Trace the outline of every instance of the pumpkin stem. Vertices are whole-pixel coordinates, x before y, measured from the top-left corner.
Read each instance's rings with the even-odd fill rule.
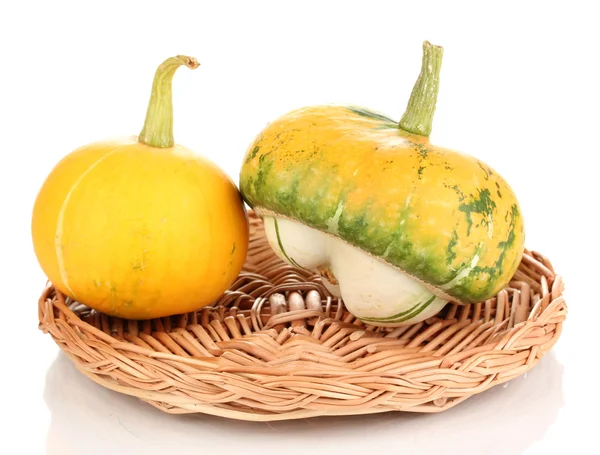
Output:
[[[423,51],[421,71],[412,91],[407,108],[399,124],[400,128],[411,133],[428,137],[431,132],[439,87],[439,76],[441,67],[443,52],[443,47],[433,45],[426,40],[423,44]]]
[[[173,129],[172,81],[174,74],[178,67],[184,65],[191,69],[196,69],[199,65],[195,58],[186,56],[179,55],[165,60],[156,70],[144,125],[139,137],[139,142],[149,145],[153,147],[165,148],[174,146]]]

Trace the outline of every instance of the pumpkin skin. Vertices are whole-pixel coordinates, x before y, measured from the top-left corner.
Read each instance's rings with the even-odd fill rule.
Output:
[[[258,213],[293,220],[341,239],[427,285],[435,294],[459,303],[473,303],[492,297],[506,285],[517,269],[524,249],[524,224],[517,198],[508,184],[496,171],[474,157],[431,144],[427,137],[410,133],[398,127],[398,123],[383,115],[364,108],[352,106],[311,106],[292,111],[269,124],[249,147],[240,174],[240,189],[247,203]]]
[[[53,168],[43,183],[34,204],[31,225],[34,251],[41,267],[54,286],[65,295],[104,314],[131,319],[149,319],[194,311],[214,302],[237,277],[245,261],[249,239],[249,225],[246,210],[239,191],[231,179],[211,161],[174,142],[171,83],[174,72],[181,65],[193,69],[200,65],[193,57],[177,56],[164,61],[156,72],[144,127],[140,135],[91,143],[68,154]]]

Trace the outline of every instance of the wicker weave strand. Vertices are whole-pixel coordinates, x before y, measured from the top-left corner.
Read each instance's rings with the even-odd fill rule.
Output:
[[[451,408],[471,396],[516,377],[531,369],[557,342],[567,313],[563,282],[547,258],[528,249],[511,283],[491,300],[467,306],[448,305],[440,314],[423,322],[400,328],[376,328],[356,320],[345,308],[342,302],[329,294],[318,276],[285,264],[276,257],[267,243],[261,220],[251,213],[251,241],[247,262],[237,280],[214,305],[192,313],[146,321],[133,321],[105,316],[67,299],[49,283],[39,299],[39,328],[50,335],[83,374],[106,388],[136,397],[168,413],[203,413],[244,420],[267,421],[330,415],[364,414],[391,411],[438,412]]]

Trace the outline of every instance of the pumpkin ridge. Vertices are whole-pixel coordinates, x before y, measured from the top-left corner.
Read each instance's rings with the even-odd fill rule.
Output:
[[[78,299],[68,282],[68,276],[66,270],[62,248],[64,216],[67,207],[72,195],[82,182],[91,172],[98,165],[107,158],[127,146],[123,145],[107,153],[89,165],[87,169],[77,178],[71,186],[65,197],[58,214],[55,235],[55,249],[58,267],[62,283],[75,299]]]

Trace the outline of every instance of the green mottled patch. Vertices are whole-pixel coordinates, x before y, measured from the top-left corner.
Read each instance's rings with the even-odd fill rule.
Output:
[[[486,181],[490,179],[489,178],[490,175],[488,171],[482,164],[480,161],[477,161],[478,166],[480,167],[484,174],[484,178]]]
[[[405,269],[414,271],[425,266],[423,260],[423,256],[419,254],[419,251],[413,243],[411,239],[412,237],[407,230],[411,216],[411,207],[403,207],[398,221],[398,225],[392,235],[388,237],[386,247],[382,254],[374,252],[393,263],[402,263]]]
[[[460,296],[469,296],[476,299],[482,299],[493,293],[498,291],[498,279],[502,274],[505,266],[504,262],[507,252],[513,248],[516,239],[515,226],[519,216],[519,212],[516,204],[513,204],[510,211],[507,212],[507,216],[511,218],[507,238],[503,241],[499,242],[496,246],[500,249],[500,253],[495,263],[491,266],[475,266],[471,271],[470,275],[457,286],[452,289],[453,294]],[[485,280],[488,284],[476,293],[473,288],[473,282],[482,276],[485,277]]]
[[[365,212],[354,216],[345,211],[344,211],[339,220],[338,227],[339,234],[350,242],[360,245],[365,244],[365,232],[368,226],[368,220]]]
[[[254,208],[254,197],[256,196],[254,183],[256,179],[251,174],[240,179],[240,190],[242,194],[244,201],[248,204],[250,208]]]
[[[246,163],[247,163],[253,160],[259,152],[260,148],[258,145],[255,145],[252,150],[247,159],[246,158]]]
[[[303,220],[303,222],[318,229],[325,229],[326,231],[327,226],[326,222],[326,218],[319,213],[318,208],[319,201],[311,199],[305,201],[301,204],[297,204],[297,205],[293,210],[293,216]]]
[[[456,259],[456,253],[454,249],[458,242],[458,236],[456,228],[455,230],[454,228],[452,236],[447,248],[446,255],[446,264],[449,265]]]
[[[408,140],[408,142],[415,150],[418,154],[419,161],[420,161],[427,158],[429,154],[433,152],[432,148],[431,148],[424,144],[417,142],[415,142]]]
[[[410,240],[415,236],[404,232],[387,249],[388,254],[386,258],[393,264],[402,264],[402,268],[419,277],[433,285],[440,285],[452,279],[451,270],[446,266],[444,257],[440,259],[437,254],[437,249],[435,244],[423,241],[418,244]]]
[[[463,203],[459,205],[459,210],[465,213],[467,221],[467,235],[470,235],[470,233],[473,222],[471,215],[473,213],[482,215],[483,219],[482,223],[487,226],[489,217],[490,219],[496,206],[495,202],[491,198],[489,189],[485,189],[483,190],[478,190],[478,194],[477,197],[470,195],[471,199],[468,203]]]
[[[294,178],[290,187],[282,187],[277,190],[276,197],[278,204],[283,207],[294,207],[296,201],[298,197],[298,191],[300,184],[300,176],[296,175]]]
[[[457,184],[451,185],[445,183],[442,185],[446,188],[451,189],[456,193],[458,197],[460,202],[462,202],[466,198],[464,194],[460,189]]]
[[[267,178],[272,169],[273,165],[273,160],[267,160],[267,158],[270,152],[260,156],[259,161],[259,165],[256,178],[254,182],[254,188],[255,194],[259,194],[263,192],[263,188],[264,189],[268,182]]]

